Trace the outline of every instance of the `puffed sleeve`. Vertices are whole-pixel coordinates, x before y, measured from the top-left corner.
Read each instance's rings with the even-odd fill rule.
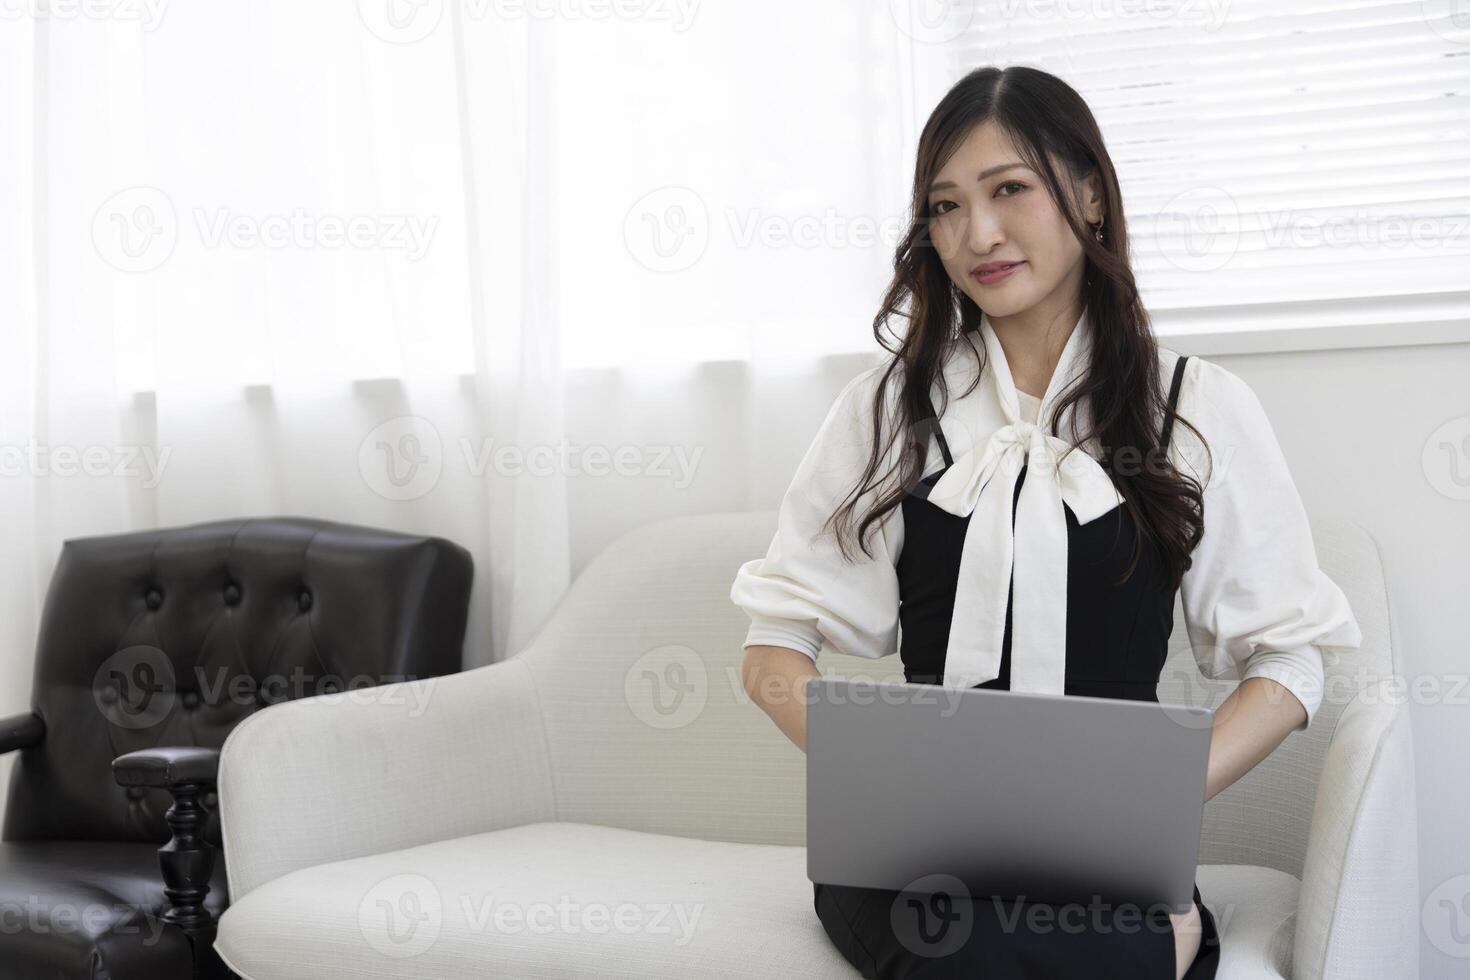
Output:
[[[1187,363],[1178,406],[1180,415],[1198,427],[1209,444],[1210,458],[1199,448],[1197,436],[1176,423],[1169,451],[1182,455],[1175,463],[1204,484],[1203,534],[1181,583],[1181,598],[1193,654],[1204,676],[1240,680],[1258,675],[1276,680],[1302,702],[1308,719],[1298,730],[1307,728],[1324,698],[1324,654],[1360,646],[1362,633],[1343,591],[1319,567],[1306,513],[1267,415],[1253,390],[1241,379],[1218,365],[1193,357]]]
[[[816,660],[824,640],[837,651],[873,659],[896,651],[899,596],[895,565],[902,542],[901,507],[890,510],[870,539],[871,558],[855,547],[851,564],[841,553],[831,532],[817,533],[828,517],[858,484],[872,446],[870,417],[875,390],[881,379],[881,365],[858,375],[840,391],[799,465],[779,506],[776,531],[765,556],[753,559],[740,566],[730,592],[731,600],[748,614],[752,621],[743,646],[772,645],[795,649]],[[858,500],[858,516],[869,511],[874,495],[871,490]]]

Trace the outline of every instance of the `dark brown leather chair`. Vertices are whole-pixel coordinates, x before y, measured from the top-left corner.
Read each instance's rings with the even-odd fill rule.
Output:
[[[210,945],[228,894],[213,788],[220,746],[240,719],[277,701],[346,692],[359,687],[459,672],[474,567],[468,551],[451,541],[312,519],[282,517],[232,520],[65,541],[48,591],[39,633],[31,713],[0,720],[0,752],[17,751],[0,842],[0,977],[132,980],[225,975]]]

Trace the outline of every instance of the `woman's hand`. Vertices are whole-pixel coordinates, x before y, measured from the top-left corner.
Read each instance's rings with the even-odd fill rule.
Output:
[[[777,646],[756,646],[747,647],[742,667],[742,683],[747,693],[801,751],[806,752],[806,686],[809,679],[820,675],[812,659],[799,651]]]
[[[1290,734],[1300,728],[1307,720],[1306,708],[1285,686],[1268,677],[1248,677],[1215,710],[1207,773],[1205,800],[1209,799],[1234,782],[1265,758]]]

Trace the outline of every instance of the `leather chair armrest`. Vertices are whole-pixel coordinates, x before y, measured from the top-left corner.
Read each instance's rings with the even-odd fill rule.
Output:
[[[118,785],[174,789],[184,785],[205,786],[214,784],[218,771],[220,752],[217,748],[192,747],[158,747],[130,752],[116,758],[111,765]]]
[[[161,871],[168,903],[161,919],[178,926],[199,946],[211,942],[217,926],[204,904],[210,885],[217,850],[201,836],[208,814],[200,799],[205,790],[215,785],[220,756],[219,749],[192,746],[184,747],[157,747],[127,753],[114,759],[112,769],[119,785],[166,788],[175,801],[164,816],[174,836],[159,850]]]
[[[32,747],[41,743],[45,734],[45,725],[42,719],[32,713],[26,713],[0,719],[0,755],[14,750]]]

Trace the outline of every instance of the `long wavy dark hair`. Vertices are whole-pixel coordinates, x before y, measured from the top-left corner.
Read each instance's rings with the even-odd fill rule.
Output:
[[[1146,541],[1163,560],[1168,591],[1177,589],[1203,531],[1203,489],[1194,477],[1180,473],[1163,451],[1161,426],[1168,399],[1159,367],[1159,351],[1128,260],[1128,237],[1118,180],[1095,119],[1082,97],[1062,79],[1034,67],[979,67],[950,88],[927,120],[917,147],[908,230],[894,255],[894,275],[872,327],[877,342],[891,354],[871,407],[872,450],[862,478],[823,526],[836,531],[841,553],[851,560],[853,537],[870,558],[868,534],[920,479],[934,422],[923,420],[926,394],[937,379],[944,401],[934,409],[941,416],[949,398],[941,368],[948,351],[969,347],[954,341],[979,328],[982,309],[951,280],[931,239],[927,187],[974,127],[993,119],[1016,145],[1025,163],[1040,176],[1084,248],[1086,268],[1082,298],[1094,333],[1088,368],[1060,395],[1047,430],[1058,437],[1058,421],[1068,407],[1088,397],[1092,428],[1069,443],[1069,453],[1095,436],[1101,451],[1099,463],[1109,473],[1140,533],[1134,537],[1132,560],[1119,581],[1132,576]],[[1099,243],[1083,218],[1069,183],[1098,173],[1103,194],[1104,240]],[[907,443],[896,464],[880,477],[876,471],[902,433]],[[855,511],[860,497],[875,490],[874,506],[858,521]],[[890,339],[884,334],[892,319],[908,320],[907,329]],[[1070,179],[1066,187],[1052,165],[1060,159]],[[1176,414],[1175,425],[1183,425],[1205,440],[1189,421]]]

